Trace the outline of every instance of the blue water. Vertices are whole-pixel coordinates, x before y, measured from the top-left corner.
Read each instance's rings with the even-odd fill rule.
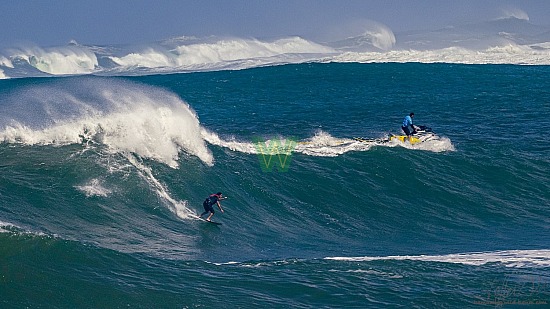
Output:
[[[131,77],[72,77],[11,79],[0,81],[0,157],[0,306],[8,308],[34,307],[253,308],[260,307],[335,308],[395,307],[416,308],[546,305],[550,302],[550,147],[544,134],[550,125],[550,67],[508,65],[305,63],[240,70]],[[416,146],[408,143],[360,143],[351,138],[383,139],[390,134],[399,134],[402,117],[414,110],[416,123],[431,126],[437,138]],[[256,140],[297,141],[287,172],[263,172]],[[219,227],[192,218],[202,211],[203,198],[219,190],[229,197],[212,219],[223,224]]]

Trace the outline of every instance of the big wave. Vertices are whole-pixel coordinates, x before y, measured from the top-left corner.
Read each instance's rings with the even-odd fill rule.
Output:
[[[131,166],[159,198],[162,204],[181,219],[189,219],[194,213],[188,206],[188,201],[175,199],[165,185],[155,177],[152,169],[144,160],[156,161],[175,169],[179,168],[179,161],[181,153],[196,157],[206,165],[210,166],[214,164],[214,158],[201,135],[202,129],[197,116],[188,104],[172,93],[162,89],[126,81],[87,77],[68,80],[58,80],[40,85],[34,85],[11,91],[3,102],[3,113],[0,117],[0,142],[25,146],[53,146],[82,145],[81,153],[92,150],[101,154],[101,157],[114,158],[105,163],[97,162],[111,171]],[[112,192],[110,188],[103,186],[101,179],[93,178],[87,182],[74,187],[88,196],[108,197]]]

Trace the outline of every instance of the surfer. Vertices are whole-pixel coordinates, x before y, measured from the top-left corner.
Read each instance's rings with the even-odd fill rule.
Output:
[[[408,137],[410,138],[413,134],[417,133],[414,125],[413,124],[414,113],[412,112],[404,118],[402,125],[402,129],[407,136]]]
[[[217,194],[210,194],[208,198],[207,197],[203,203],[203,206],[205,210],[199,217],[200,218],[206,214],[209,213],[211,214],[207,217],[206,221],[211,221],[211,217],[213,216],[215,212],[213,206],[215,203],[223,214],[224,212],[220,203],[220,200],[222,200],[222,193],[220,192],[215,193]]]

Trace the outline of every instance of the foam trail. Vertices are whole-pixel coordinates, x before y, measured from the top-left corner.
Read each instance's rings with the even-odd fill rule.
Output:
[[[201,135],[204,139],[204,140],[213,145],[214,145],[230,149],[230,150],[249,154],[256,154],[257,152],[256,148],[254,144],[249,142],[241,142],[234,139],[235,138],[228,140],[224,140],[216,134],[205,129],[201,130]]]
[[[399,146],[411,149],[437,152],[454,151],[455,149],[450,140],[445,137],[434,137],[434,139],[413,145],[407,142],[393,141],[388,141],[384,138],[377,138],[366,141],[360,141],[348,138],[336,138],[325,132],[319,131],[312,137],[298,142],[288,138],[278,138],[279,145],[286,145],[291,140],[296,142],[296,146],[291,152],[312,156],[327,157],[335,157],[349,152],[358,151],[367,151],[376,146],[385,147],[395,147]],[[249,142],[242,142],[235,139],[225,140],[221,138],[216,134],[202,129],[201,133],[204,139],[210,144],[230,149],[230,150],[249,154],[259,154],[259,149],[257,143]],[[259,140],[262,144],[260,148],[269,152],[268,154],[286,154],[286,150],[284,148],[275,148],[271,147],[274,139]]]
[[[519,268],[528,267],[550,267],[550,250],[510,250],[508,251],[482,252],[476,253],[465,253],[442,255],[427,255],[405,256],[365,257],[327,257],[326,260],[332,260],[358,262],[368,261],[391,260],[408,260],[430,262],[435,262],[459,264],[478,266],[490,263],[500,263],[507,267],[515,267]]]
[[[268,150],[274,150],[273,154],[283,154],[287,152],[282,148],[270,148],[272,141],[277,141],[282,145],[287,145],[288,142],[293,141],[297,143],[292,152],[295,152],[313,156],[324,156],[333,157],[352,150],[366,150],[371,147],[350,139],[343,139],[335,138],[324,132],[319,132],[312,138],[301,141],[295,141],[289,138],[267,139],[259,141],[255,143],[251,142],[241,142],[234,139],[226,140],[220,138],[217,134],[204,130],[202,134],[205,140],[211,144],[230,149],[230,150],[250,154],[259,154],[259,149],[257,143],[261,143],[261,149]],[[350,147],[350,143],[355,145]]]
[[[167,206],[170,211],[182,219],[189,219],[195,216],[195,212],[188,208],[188,201],[179,201],[172,198],[163,184],[155,178],[153,174],[151,169],[138,161],[134,155],[128,154],[127,153],[126,157],[131,164],[136,167],[139,173],[149,184],[153,189],[154,187],[155,192]]]

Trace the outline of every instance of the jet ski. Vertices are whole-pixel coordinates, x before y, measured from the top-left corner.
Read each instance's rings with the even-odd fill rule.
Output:
[[[412,145],[428,141],[437,138],[436,134],[434,133],[432,129],[426,126],[415,126],[416,130],[409,138],[405,135],[396,135],[392,134],[388,137],[388,141],[393,141],[408,142]]]
[[[412,145],[424,142],[438,138],[431,128],[426,126],[415,126],[416,130],[414,134],[409,137],[405,135],[397,135],[391,134],[385,138],[369,139],[358,137],[354,137],[353,140],[358,141],[363,143],[382,144],[388,143],[394,141],[407,142]]]

